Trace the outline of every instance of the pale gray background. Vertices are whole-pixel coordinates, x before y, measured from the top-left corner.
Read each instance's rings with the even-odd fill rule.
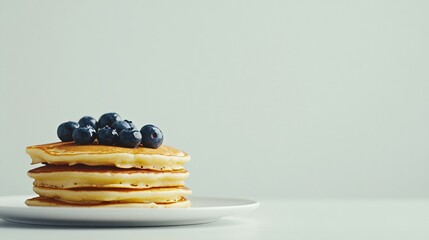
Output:
[[[103,112],[116,111],[141,126],[149,122],[159,125],[165,133],[165,142],[189,152],[193,158],[187,166],[191,173],[188,184],[197,195],[264,197],[429,197],[429,3],[425,1],[116,1],[0,1],[0,150],[0,195],[31,193],[31,181],[26,175],[30,161],[24,149],[29,145],[57,141],[56,128],[62,121],[77,120],[84,115],[100,116]]]

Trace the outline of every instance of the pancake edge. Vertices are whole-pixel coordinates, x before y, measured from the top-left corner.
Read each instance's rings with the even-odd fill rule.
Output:
[[[190,155],[180,156],[174,156],[138,154],[120,153],[96,154],[89,154],[85,153],[73,155],[64,155],[58,156],[52,155],[40,149],[31,146],[26,148],[26,152],[32,159],[31,165],[42,163],[64,165],[69,165],[82,164],[90,166],[101,166],[106,165],[111,166],[115,166],[119,168],[134,168],[158,170],[177,170],[184,169],[184,164],[190,161]]]
[[[68,202],[83,202],[87,203],[106,202],[135,202],[146,203],[150,202],[165,203],[176,202],[184,197],[192,194],[191,190],[185,187],[166,187],[143,189],[135,189],[113,188],[106,189],[100,188],[77,188],[73,189],[51,188],[33,186],[33,191],[41,197],[57,199]]]
[[[188,208],[191,206],[191,202],[188,199],[184,198],[180,201],[171,203],[153,203],[155,202],[149,203],[110,203],[92,204],[88,204],[70,203],[64,202],[54,199],[49,199],[41,197],[35,197],[25,200],[25,204],[30,207],[70,207],[93,208]]]
[[[33,185],[38,187],[61,188],[65,188],[67,189],[79,187],[113,188],[121,188],[140,189],[158,187],[168,187],[183,186],[185,185],[184,181],[191,175],[187,171],[181,172],[159,172],[155,171],[151,172],[146,171],[141,173],[127,173],[124,168],[125,173],[107,171],[103,172],[99,171],[95,172],[81,171],[77,171],[69,170],[71,171],[36,172],[28,171],[27,175],[35,180],[34,181]]]

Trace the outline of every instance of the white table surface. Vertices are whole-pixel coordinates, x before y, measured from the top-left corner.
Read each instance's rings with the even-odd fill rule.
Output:
[[[267,239],[327,239],[331,240],[338,239],[408,239],[412,240],[429,239],[429,199],[404,199],[350,200],[313,200],[268,199],[260,200],[261,206],[253,212],[238,216],[224,218],[214,223],[188,226],[170,227],[141,227],[119,228],[76,228],[41,226],[14,224],[0,220],[0,239],[23,239],[66,240],[71,239],[75,240],[88,239],[98,240],[121,239],[142,239],[146,240],[169,239]]]

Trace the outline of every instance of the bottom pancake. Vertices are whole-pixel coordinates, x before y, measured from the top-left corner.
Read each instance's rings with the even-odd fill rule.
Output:
[[[48,198],[36,197],[26,200],[25,203],[28,206],[32,206],[55,207],[93,207],[97,208],[97,207],[120,208],[189,208],[191,205],[190,201],[185,198],[183,198],[176,202],[170,203],[134,203],[112,202],[106,202],[87,204],[82,203],[78,203],[64,202],[59,200]]]
[[[176,202],[186,196],[191,194],[191,190],[185,187],[167,187],[144,189],[129,189],[107,188],[82,188],[64,189],[40,187],[35,187],[32,188],[38,195],[42,197],[61,200],[67,202],[92,203],[103,202],[148,203],[165,203]]]

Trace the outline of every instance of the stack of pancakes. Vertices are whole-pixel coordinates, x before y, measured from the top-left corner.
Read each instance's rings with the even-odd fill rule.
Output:
[[[90,145],[78,145],[72,141],[32,146],[27,147],[26,151],[32,159],[32,164],[42,163],[46,165],[28,171],[28,175],[35,180],[33,190],[40,196],[26,200],[27,206],[74,206],[97,207],[132,207],[165,208],[174,207],[183,208],[190,207],[190,201],[185,198],[192,193],[184,184],[184,180],[189,176],[189,172],[185,170],[183,165],[191,159],[189,155],[175,148],[163,145],[156,149],[140,147],[136,148],[127,148],[94,144]]]

